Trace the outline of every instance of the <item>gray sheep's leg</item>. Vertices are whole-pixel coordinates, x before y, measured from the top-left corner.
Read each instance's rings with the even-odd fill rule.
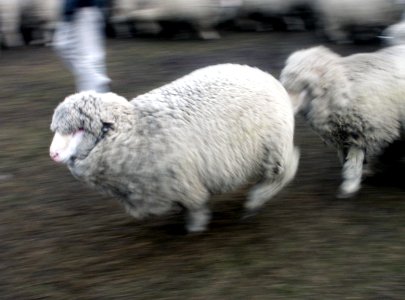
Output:
[[[279,173],[275,174],[274,171],[280,172],[280,168],[271,164],[269,163],[267,173],[264,179],[250,190],[248,196],[248,200],[245,204],[246,212],[244,216],[245,218],[254,215],[262,208],[264,204],[268,201],[282,189],[287,182],[284,178],[284,173]]]
[[[248,200],[245,204],[246,211],[244,217],[245,218],[255,215],[262,208],[265,203],[271,199],[273,195],[274,195],[281,189],[282,185],[281,180],[267,179],[252,188],[248,195]]]
[[[265,203],[271,199],[285,187],[295,176],[298,166],[300,154],[298,148],[295,147],[290,150],[291,151],[288,157],[284,159],[275,159],[270,153],[263,166],[264,170],[263,179],[249,191],[248,200],[245,204],[246,211],[245,217],[255,214]]]
[[[212,20],[206,19],[201,19],[194,23],[194,27],[197,30],[199,38],[203,39],[204,40],[211,40],[220,39],[220,36],[218,32],[213,28],[212,24]]]
[[[363,165],[365,154],[363,150],[355,147],[351,147],[348,151],[345,162],[343,166],[342,174],[343,178],[343,182],[340,187],[340,191],[339,192],[338,197],[345,198],[349,197],[353,195],[360,189],[360,185],[362,176]]]
[[[214,30],[199,30],[199,37],[204,40],[211,40],[220,39],[220,35]]]
[[[209,222],[211,218],[211,214],[209,208],[204,204],[198,207],[188,208],[187,209],[186,224],[186,228],[188,232],[202,232],[206,230]]]

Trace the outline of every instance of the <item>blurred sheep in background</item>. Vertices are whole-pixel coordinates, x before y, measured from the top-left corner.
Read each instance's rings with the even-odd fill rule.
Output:
[[[396,0],[314,0],[318,21],[317,29],[330,41],[336,43],[345,43],[349,42],[375,39],[386,27],[397,22],[401,19],[404,4]]]
[[[61,6],[61,0],[0,0],[0,31],[2,35],[2,45],[6,47],[13,47],[31,43],[47,44],[51,42],[54,29],[59,18]]]
[[[207,40],[220,38],[220,31],[224,29],[233,30],[276,31],[283,30],[316,30],[319,36],[333,43],[343,43],[374,40],[381,35],[384,29],[400,21],[404,8],[403,0],[170,0],[109,0],[106,23],[106,32],[111,38],[122,35],[122,29],[126,29],[126,35],[136,36],[142,34],[146,34],[169,38],[197,38]],[[0,0],[0,34],[3,46],[12,47],[30,43],[46,44],[51,41],[56,21],[60,14],[60,0]],[[389,31],[397,31],[398,26]]]
[[[141,26],[147,24],[156,31],[158,31],[161,36],[172,37],[185,29],[190,33],[195,33],[199,39],[216,39],[220,37],[219,33],[214,28],[219,24],[235,17],[237,9],[241,0],[196,0],[192,1],[186,0],[173,0],[169,1],[163,0],[116,0],[112,6],[112,15],[111,22],[112,24],[121,22],[134,23]],[[130,28],[136,31],[136,27]]]
[[[314,5],[314,0],[242,0],[242,4],[239,13],[239,17],[243,19],[250,19],[257,22],[257,30],[264,30],[268,26],[274,30],[288,30],[297,27],[301,22],[301,28],[310,30],[314,29],[315,24]]]

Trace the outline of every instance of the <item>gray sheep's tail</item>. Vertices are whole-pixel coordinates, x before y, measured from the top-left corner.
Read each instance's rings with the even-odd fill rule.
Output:
[[[262,182],[254,187],[250,192],[248,196],[248,200],[245,205],[246,209],[248,210],[248,214],[252,214],[261,208],[265,202],[269,200],[275,195],[290,182],[291,182],[295,175],[297,171],[299,162],[300,154],[300,150],[296,147],[292,147],[290,154],[285,156],[283,164],[282,172],[262,181]]]

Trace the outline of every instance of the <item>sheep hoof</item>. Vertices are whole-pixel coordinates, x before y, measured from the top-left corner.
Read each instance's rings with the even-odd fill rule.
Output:
[[[355,193],[348,193],[341,191],[340,190],[336,196],[339,199],[347,199],[352,197],[357,193],[353,192]]]
[[[210,212],[206,207],[202,207],[202,208],[191,210],[188,211],[187,215],[186,228],[189,233],[195,233],[202,232],[206,230],[210,220],[211,216]]]
[[[220,39],[220,35],[216,32],[214,31],[201,31],[199,34],[202,39],[205,40],[216,40]]]
[[[241,219],[244,220],[251,218],[255,216],[259,213],[260,209],[261,208],[254,208],[252,209],[246,209]]]
[[[203,232],[207,230],[207,226],[206,225],[196,224],[187,224],[186,228],[188,233],[199,233]]]
[[[339,192],[337,196],[339,198],[349,198],[353,196],[359,191],[360,187],[360,180],[356,180],[350,181],[352,180],[346,180],[341,184]]]
[[[350,198],[356,195],[357,193],[360,188],[360,186],[356,185],[358,186],[349,186],[351,187],[342,186],[339,191],[337,195],[337,198],[341,199],[345,199]]]

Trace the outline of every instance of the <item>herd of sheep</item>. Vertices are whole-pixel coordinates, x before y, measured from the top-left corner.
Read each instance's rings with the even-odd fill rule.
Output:
[[[343,43],[359,38],[384,38],[390,45],[376,52],[356,54],[344,57],[323,46],[296,51],[289,56],[278,80],[271,75],[256,68],[235,64],[223,64],[202,68],[172,82],[129,101],[117,94],[86,91],[68,96],[55,110],[51,125],[54,137],[50,147],[50,156],[54,161],[65,164],[76,178],[119,199],[129,214],[137,218],[163,214],[178,205],[186,210],[186,229],[191,232],[205,231],[210,221],[209,199],[211,195],[231,191],[249,183],[256,182],[248,193],[245,207],[248,216],[258,210],[294,178],[299,165],[299,150],[294,144],[294,114],[301,114],[323,141],[336,149],[342,168],[342,181],[338,193],[338,197],[351,197],[359,191],[363,177],[374,172],[378,158],[390,144],[403,138],[405,125],[405,21],[401,21],[405,1],[396,0],[111,0],[105,12],[110,34],[117,33],[123,25],[132,32],[147,31],[158,34],[173,35],[182,30],[189,30],[202,39],[220,38],[218,27],[225,24],[238,28],[285,30],[297,28],[316,31],[332,42]],[[0,0],[0,40],[3,47],[13,47],[32,42],[51,43],[52,35],[59,18],[61,0]]]
[[[360,38],[372,38],[382,34],[383,30],[397,22],[401,21],[404,4],[402,0],[169,0],[110,0],[105,12],[109,34],[115,34],[124,25],[132,32],[140,32],[144,31],[166,35],[173,35],[185,28],[197,34],[200,39],[212,39],[221,37],[216,29],[223,24],[228,24],[232,28],[262,30],[268,28],[275,30],[285,30],[297,28],[315,30],[330,41],[341,43]],[[61,8],[61,0],[0,0],[0,35],[2,47],[12,47],[32,42],[47,44],[52,41],[52,34],[58,20]],[[400,35],[403,31],[401,26],[390,31]]]

